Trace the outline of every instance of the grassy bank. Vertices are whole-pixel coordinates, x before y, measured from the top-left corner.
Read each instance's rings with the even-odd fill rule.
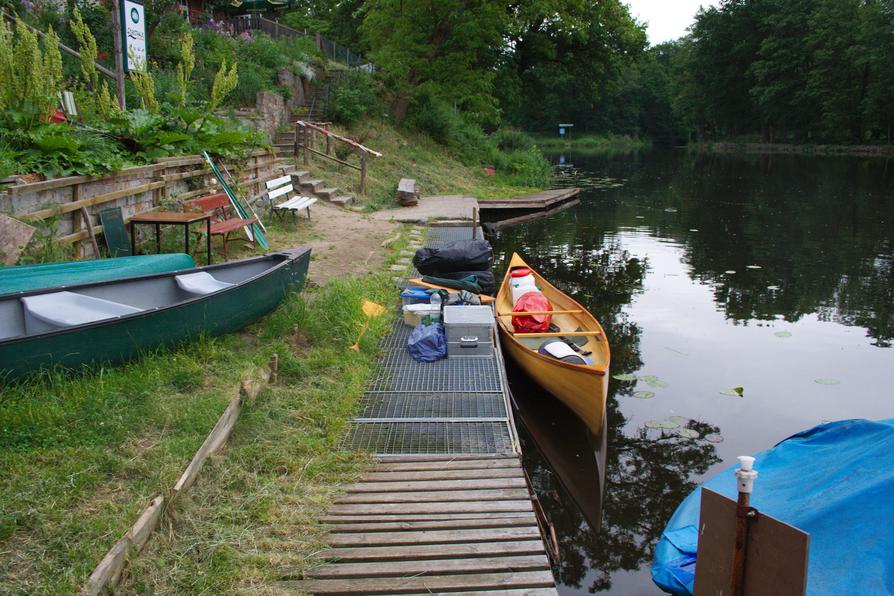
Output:
[[[542,189],[519,182],[526,177],[510,170],[510,166],[496,169],[495,175],[489,175],[482,166],[464,164],[447,148],[423,134],[396,128],[384,120],[367,119],[351,127],[332,126],[333,131],[358,141],[369,148],[383,153],[383,157],[369,160],[368,181],[368,198],[364,203],[373,209],[396,206],[396,186],[401,178],[412,178],[416,180],[423,195],[450,194],[466,194],[481,198],[504,198]],[[321,157],[311,155],[309,169],[314,175],[326,180],[327,184],[352,193],[359,198],[359,172]],[[518,164],[521,169],[526,164]]]
[[[624,153],[642,150],[651,147],[651,141],[625,135],[597,135],[585,134],[573,134],[569,140],[550,135],[536,136],[538,146],[543,150],[552,151],[572,150],[576,152],[609,153]]]
[[[170,488],[225,408],[234,385],[247,372],[266,362],[274,351],[281,356],[280,384],[268,389],[243,412],[226,453],[208,466],[163,533],[152,538],[147,557],[139,561],[127,581],[124,592],[232,592],[236,585],[264,580],[269,562],[260,549],[281,539],[301,562],[315,547],[319,530],[309,523],[324,509],[338,482],[355,474],[366,458],[337,450],[347,422],[373,366],[376,346],[388,323],[388,316],[373,321],[358,353],[348,349],[363,321],[359,308],[364,298],[390,305],[394,301],[393,284],[385,273],[335,281],[290,297],[270,316],[241,333],[193,342],[177,350],[151,355],[125,366],[89,371],[73,378],[52,374],[0,391],[0,539],[0,593],[73,593],[153,496]]]

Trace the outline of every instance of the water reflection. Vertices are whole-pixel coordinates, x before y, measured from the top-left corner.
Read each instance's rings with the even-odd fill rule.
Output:
[[[604,466],[576,420],[557,420],[562,406],[515,371],[510,379],[519,404],[527,470],[559,536],[562,557],[556,571],[565,592],[657,593],[648,574],[654,543],[678,503],[707,475],[733,463],[735,455],[756,452],[824,419],[890,417],[894,412],[889,396],[894,350],[888,350],[894,340],[894,200],[894,178],[883,160],[699,155],[681,151],[608,157],[569,157],[561,173],[565,185],[586,185],[579,205],[550,218],[499,231],[494,239],[498,275],[511,252],[518,252],[552,282],[588,308],[603,324],[612,348],[612,373],[636,374],[640,381],[610,381]],[[647,373],[663,381],[653,399],[635,399]],[[544,430],[558,436],[564,452],[542,446]],[[744,398],[723,396],[720,390],[744,385]],[[820,376],[841,379],[841,384],[830,387],[815,383]]]

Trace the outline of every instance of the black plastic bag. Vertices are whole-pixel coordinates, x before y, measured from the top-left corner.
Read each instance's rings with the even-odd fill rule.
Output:
[[[447,273],[491,270],[493,263],[493,251],[491,245],[483,239],[457,241],[442,248],[433,248],[425,247],[417,250],[413,260],[414,265],[421,274],[442,277]]]

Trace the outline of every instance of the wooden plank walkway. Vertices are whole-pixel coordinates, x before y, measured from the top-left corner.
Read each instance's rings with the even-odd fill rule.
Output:
[[[572,198],[580,192],[580,188],[558,188],[519,196],[507,199],[487,200],[479,200],[479,210],[483,211],[494,210],[525,209],[548,209]]]
[[[347,595],[360,594],[501,594],[556,595],[555,584],[520,457],[510,405],[504,366],[498,343],[493,357],[477,359],[449,359],[434,363],[416,363],[406,356],[406,331],[399,322],[383,344],[384,356],[364,398],[347,445],[372,451],[379,458],[376,466],[346,490],[320,521],[329,528],[328,548],[319,554],[320,565],[298,578],[285,572],[277,586],[281,591]],[[428,244],[441,245],[461,237],[471,238],[471,228],[431,229]]]
[[[330,528],[329,549],[319,554],[322,565],[312,570],[305,579],[287,579],[279,583],[283,589],[320,594],[443,594],[454,593],[555,595],[554,582],[518,455],[450,457],[389,457],[355,484],[348,486],[345,494],[321,521]]]

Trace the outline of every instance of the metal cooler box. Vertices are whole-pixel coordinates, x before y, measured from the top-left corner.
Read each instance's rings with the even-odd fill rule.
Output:
[[[443,310],[448,352],[448,357],[465,357],[469,356],[482,357],[492,356],[494,352],[495,323],[493,309],[489,306],[445,306]]]

